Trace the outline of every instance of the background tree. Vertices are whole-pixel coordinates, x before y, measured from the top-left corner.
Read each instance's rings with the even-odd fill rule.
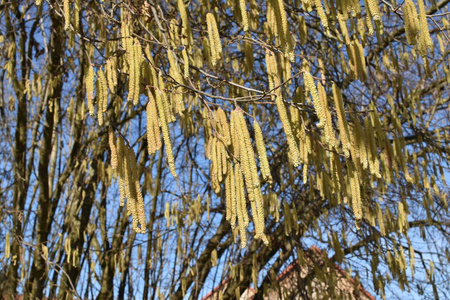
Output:
[[[449,170],[449,1],[300,0],[198,1],[53,1],[0,1],[1,84],[0,179],[2,262],[0,292],[10,298],[19,293],[30,299],[47,297],[70,298],[199,298],[226,278],[231,278],[222,298],[233,298],[252,284],[261,296],[275,285],[277,272],[297,258],[302,263],[311,244],[319,246],[330,259],[308,275],[304,282],[305,290],[313,279],[331,283],[333,274],[326,272],[326,264],[338,263],[379,297],[401,295],[402,291],[438,298],[447,298],[450,231],[445,178]],[[323,291],[334,297],[334,289]]]

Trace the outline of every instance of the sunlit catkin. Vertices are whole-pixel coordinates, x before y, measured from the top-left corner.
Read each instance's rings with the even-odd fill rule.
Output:
[[[220,58],[222,54],[222,47],[221,43],[218,29],[216,21],[214,15],[211,13],[207,13],[206,17],[207,23],[209,41],[209,45],[211,50],[211,55],[212,65],[215,66]]]
[[[332,125],[333,127],[332,121],[331,114],[325,89],[324,88],[321,83],[318,83],[318,89],[321,109],[323,114],[321,117],[325,119],[321,121],[323,125],[325,135],[325,139],[328,144],[330,148],[334,148],[336,143],[335,140],[335,135]]]
[[[97,73],[97,88],[98,94],[97,101],[97,110],[99,125],[101,126],[103,123],[103,113],[106,112],[108,100],[107,84],[105,75],[102,69],[99,69]]]
[[[304,81],[307,89],[310,93],[313,101],[314,107],[314,108],[319,119],[319,123],[318,125],[319,127],[323,127],[326,119],[325,114],[322,107],[318,91],[313,79],[312,75],[308,72],[304,70],[303,76],[304,74]]]
[[[419,52],[422,57],[426,55],[428,51],[427,52],[428,47],[429,49],[433,49],[433,41],[431,38],[426,17],[426,12],[423,0],[419,0],[417,1],[419,8],[419,25],[420,29],[419,42]]]
[[[362,210],[361,195],[359,179],[359,177],[358,172],[352,162],[351,166],[352,165],[350,172],[351,172],[350,177],[350,181],[352,197],[352,207],[354,215],[356,220],[361,220],[362,218]]]
[[[121,137],[119,136],[117,139],[116,145],[118,162],[117,169],[118,179],[119,185],[119,190],[120,198],[119,203],[121,207],[124,206],[125,200],[125,184],[124,179],[125,175],[124,170],[124,145]]]
[[[152,93],[149,89],[148,91],[149,101],[146,107],[147,127],[147,139],[148,153],[153,154],[160,149],[162,145],[160,132],[159,121],[157,111],[156,102]]]
[[[269,184],[272,180],[272,177],[270,171],[265,145],[261,128],[256,120],[254,120],[253,125],[254,128],[256,145],[260,162],[261,173],[264,181],[269,182]]]
[[[353,46],[356,64],[356,72],[361,82],[365,82],[367,79],[367,71],[364,50],[359,40],[355,39],[353,42]]]
[[[379,10],[378,1],[376,0],[367,0],[367,8],[372,16],[374,20],[380,20],[380,14]]]
[[[7,232],[5,238],[5,246],[4,255],[3,259],[8,259],[10,256],[10,250],[11,246],[10,239],[10,234],[11,233]]]
[[[161,124],[161,128],[166,151],[167,159],[169,166],[171,174],[176,178],[177,176],[175,168],[175,165],[171,141],[167,118],[166,119],[165,110],[166,110],[164,106],[162,96],[160,96],[162,95],[156,96],[156,101],[159,119]],[[156,94],[161,93],[161,91],[157,89]]]
[[[187,9],[184,3],[184,0],[177,0],[178,12],[179,10],[182,22],[182,33],[183,37],[186,37],[186,44],[192,45],[193,41],[192,33],[190,23],[188,18]]]
[[[116,63],[116,59],[113,57],[112,57],[108,59],[106,63],[106,73],[108,85],[110,91],[114,91],[115,86],[117,85],[117,76]]]
[[[111,153],[111,164],[113,170],[117,169],[118,163],[118,155],[116,146],[114,133],[112,128],[110,126],[109,131],[109,138],[108,140]]]
[[[94,91],[95,87],[95,73],[94,69],[92,65],[90,65],[87,72],[86,79],[86,86],[87,100],[89,112],[90,116],[94,116],[95,112],[93,100],[94,100],[95,95]]]
[[[419,19],[418,17],[416,8],[412,0],[406,0],[403,6],[403,10],[405,26],[405,33],[407,40],[408,44],[413,45],[417,43],[417,39],[419,31]]]
[[[275,90],[276,95],[274,97],[280,117],[284,131],[286,135],[289,147],[290,154],[295,167],[299,166],[301,162],[300,153],[297,143],[294,137],[293,131],[288,117],[287,110],[284,103],[280,89]],[[281,77],[278,71],[276,56],[268,50],[266,52],[266,64],[268,72],[269,82],[269,87],[271,90],[274,89],[280,85]]]
[[[246,200],[244,190],[244,182],[242,172],[238,163],[235,168],[235,172],[237,193],[236,197],[237,199],[237,216],[240,235],[241,241],[241,248],[245,248],[247,242],[246,233],[246,229],[248,225],[248,216],[247,211]]]
[[[65,21],[64,30],[69,30],[70,26],[70,7],[69,0],[64,0],[63,4],[64,18]]]
[[[189,76],[189,59],[188,54],[185,46],[182,51],[182,55],[184,64],[183,71],[183,76],[186,78],[190,77]]]
[[[344,155],[348,158],[350,154],[350,150],[351,146],[349,136],[349,131],[343,103],[342,95],[340,90],[334,82],[332,89],[333,89],[333,95],[339,129],[339,134],[341,141]]]
[[[215,126],[216,126],[215,130],[219,133],[221,141],[227,145],[231,145],[231,140],[230,129],[225,112],[220,108],[214,112]]]
[[[247,0],[239,0],[240,9],[241,13],[242,21],[243,28],[245,32],[248,31],[249,27],[248,15],[247,13],[245,1]]]
[[[327,29],[328,29],[328,20],[321,2],[321,0],[314,0],[315,6],[323,27]]]
[[[133,67],[134,75],[134,85],[133,83],[134,90],[133,97],[134,95],[133,101],[133,105],[137,105],[139,102],[140,90],[141,80],[140,71],[143,58],[142,57],[142,51],[141,46],[138,40],[139,39],[134,39],[134,44],[132,58],[133,56],[133,61],[134,69]]]

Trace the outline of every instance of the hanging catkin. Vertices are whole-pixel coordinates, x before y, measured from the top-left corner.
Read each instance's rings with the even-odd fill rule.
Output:
[[[314,0],[315,6],[323,27],[326,29],[328,29],[328,20],[321,2],[321,0]]]
[[[110,126],[109,131],[109,140],[108,138],[109,145],[111,152],[111,165],[113,170],[117,169],[118,163],[118,155],[116,146],[114,133],[112,128]]]
[[[247,13],[245,0],[239,0],[240,9],[241,13],[243,29],[246,33],[248,31],[249,27],[248,15]]]
[[[362,218],[362,211],[361,196],[359,178],[357,171],[357,169],[354,165],[353,163],[350,163],[351,168],[350,169],[351,174],[350,175],[350,181],[352,197],[352,207],[354,215],[356,220],[361,220]]]
[[[262,176],[264,181],[271,183],[272,181],[272,177],[270,171],[269,163],[268,160],[264,141],[262,131],[258,123],[255,118],[253,125],[254,128],[256,145],[260,162],[260,167]]]
[[[95,113],[93,100],[94,100],[95,95],[94,91],[95,87],[95,73],[94,69],[92,65],[90,65],[87,72],[86,79],[86,85],[87,101],[88,105],[89,113],[93,117]]]
[[[245,120],[241,111],[239,110],[232,111],[232,116],[235,120],[237,132],[234,134],[237,134],[239,139],[240,156],[239,157],[242,163],[242,170],[243,172],[248,195],[252,210],[255,228],[255,238],[260,239],[266,244],[268,241],[264,234],[264,210],[263,199],[255,161],[255,157],[248,130]]]
[[[106,112],[108,100],[107,99],[108,95],[107,88],[107,84],[105,75],[102,69],[99,69],[97,73],[97,89],[98,93],[97,100],[97,110],[99,125],[101,126],[103,123],[103,113]]]
[[[69,0],[64,0],[63,4],[64,18],[65,21],[64,30],[66,30],[66,31],[70,29],[70,7]]]
[[[111,57],[107,60],[106,65],[106,74],[108,85],[109,88],[111,92],[115,90],[114,89],[117,84],[117,78],[116,61],[114,57]]]
[[[155,92],[157,93],[156,100],[157,107],[159,119],[161,124],[161,128],[166,151],[167,159],[169,166],[171,174],[176,178],[177,177],[172,147],[168,125],[168,121],[166,117],[166,111],[169,111],[165,106],[163,102],[163,96],[160,94],[162,93],[159,89]]]
[[[212,65],[215,66],[222,55],[222,47],[215,17],[212,13],[207,13],[206,17],[209,41],[209,45],[211,50],[211,55]]]
[[[340,90],[334,82],[332,87],[333,91],[334,104],[335,106],[339,129],[339,134],[341,141],[344,155],[348,158],[350,154],[350,150],[351,146],[349,136],[349,131],[346,117],[343,103],[341,91]]]
[[[364,50],[359,40],[355,39],[353,42],[353,46],[356,64],[356,72],[361,82],[365,82],[367,79],[367,74],[366,63],[365,59]]]
[[[246,233],[246,229],[248,225],[248,217],[246,205],[246,200],[244,190],[244,182],[241,169],[239,164],[235,164],[236,191],[237,213],[238,226],[240,234],[241,244],[241,248],[245,248],[247,242]]]
[[[137,38],[134,39],[133,52],[132,56],[133,58],[133,62],[132,62],[134,66],[133,70],[134,72],[134,79],[135,81],[133,85],[134,89],[133,96],[133,105],[137,105],[139,102],[140,90],[141,80],[140,71],[143,58],[142,57],[142,51],[141,46]]]
[[[422,57],[426,56],[428,48],[432,50],[433,48],[433,40],[432,40],[429,32],[428,25],[426,17],[426,12],[423,0],[419,0],[417,1],[419,8],[419,24],[420,30],[419,41],[419,52]]]
[[[216,130],[219,134],[219,139],[220,137],[221,141],[227,145],[231,145],[231,140],[229,124],[228,124],[226,115],[224,111],[220,108],[214,112],[214,115]]]
[[[299,166],[301,162],[299,149],[296,141],[295,140],[291,125],[288,116],[287,112],[281,93],[279,86],[280,86],[280,74],[279,74],[276,60],[276,56],[268,50],[266,52],[266,64],[269,78],[269,82],[272,82],[271,86],[274,86],[270,89],[278,88],[275,92],[277,96],[274,96],[278,111],[283,127],[285,133],[287,138],[290,153],[293,163],[295,167]]]
[[[375,21],[380,20],[380,14],[379,10],[378,1],[376,0],[367,0],[367,4],[366,6],[369,11],[371,16],[372,16]]]
[[[150,90],[148,90],[149,101],[146,108],[147,124],[147,135],[148,153],[153,154],[160,149],[162,145],[161,140],[160,130],[156,104],[155,98]]]
[[[185,46],[182,51],[183,63],[184,61],[183,76],[186,78],[190,77],[189,76],[189,59],[187,51]]]
[[[416,8],[412,0],[406,0],[403,6],[404,19],[405,25],[405,33],[407,40],[407,41],[410,45],[414,45],[417,43],[417,39],[419,31],[419,19],[418,17]]]
[[[180,14],[182,22],[182,36],[187,40],[183,43],[186,45],[191,45],[193,44],[193,40],[192,33],[188,17],[187,10],[187,9],[184,3],[184,0],[177,0],[177,4]]]
[[[125,145],[122,138],[119,136],[117,140],[117,144],[118,162],[119,160],[118,167],[119,182],[120,202],[120,206],[124,206],[126,194],[125,190],[125,186],[126,184],[124,179],[125,177],[125,167],[124,163],[125,159]]]

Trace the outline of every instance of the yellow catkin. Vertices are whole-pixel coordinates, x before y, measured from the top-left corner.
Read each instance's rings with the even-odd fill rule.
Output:
[[[187,78],[189,77],[189,59],[186,47],[182,49],[182,55],[184,63],[183,74],[184,77]]]
[[[366,117],[365,121],[364,119],[365,125],[365,132],[366,140],[368,141],[368,145],[367,150],[368,154],[369,168],[371,172],[371,174],[381,179],[381,175],[379,171],[380,165],[379,167],[379,162],[378,155],[376,147],[375,134],[370,118]]]
[[[88,67],[88,69],[86,77],[86,85],[87,101],[88,105],[89,113],[92,117],[95,114],[94,105],[93,101],[95,97],[94,88],[95,90],[95,72],[93,67],[92,65]]]
[[[169,202],[166,202],[165,207],[165,211],[164,216],[166,220],[167,224],[166,224],[168,228],[170,224],[170,206]]]
[[[275,90],[276,96],[274,96],[278,111],[283,127],[285,133],[287,138],[290,153],[293,163],[295,167],[299,166],[301,162],[299,149],[294,137],[293,131],[289,120],[287,112],[281,93],[280,89]],[[275,55],[269,51],[266,51],[266,65],[268,70],[269,82],[271,82],[269,87],[271,90],[280,85],[280,74],[279,74]]]
[[[153,154],[160,149],[162,145],[160,132],[159,121],[157,111],[156,102],[153,95],[151,91],[148,91],[149,101],[146,108],[147,126],[147,136],[148,150],[149,154]]]
[[[103,124],[103,114],[107,109],[108,97],[107,84],[105,75],[102,69],[99,69],[97,73],[97,84],[98,98],[97,96],[98,101],[97,110],[99,122],[99,126]]]
[[[64,0],[63,4],[64,16],[65,21],[64,30],[66,30],[66,31],[70,29],[70,7],[69,0]]]
[[[242,23],[244,31],[247,32],[249,28],[248,14],[247,13],[245,0],[239,0],[240,10],[241,11]]]
[[[304,72],[304,79],[307,90],[310,92],[313,102],[315,110],[319,120],[319,124],[318,125],[319,127],[323,127],[325,123],[326,118],[324,110],[322,106],[322,103],[319,96],[318,90],[314,82],[314,80],[312,76],[309,72],[305,71]]]
[[[225,190],[226,210],[226,220],[231,222],[232,210],[232,200],[231,195],[233,171],[229,171],[226,175],[225,180]],[[228,162],[228,167],[230,167],[230,162]]]
[[[266,244],[267,240],[264,234],[264,218],[262,198],[260,183],[258,178],[254,152],[252,147],[248,130],[245,120],[241,111],[236,111],[235,109],[234,114],[236,121],[239,125],[237,128],[239,137],[240,157],[242,164],[242,168],[249,197],[252,209],[255,227],[255,238],[261,238]]]
[[[223,143],[227,144],[225,145],[230,145],[231,143],[230,129],[229,126],[225,112],[220,108],[214,112],[214,116],[216,129],[218,132],[220,136],[219,137]]]
[[[140,89],[141,81],[140,77],[140,72],[142,61],[142,51],[141,46],[138,40],[134,39],[133,55],[134,73],[134,81],[135,79],[134,86],[133,84],[135,91],[134,89],[133,97],[134,95],[133,101],[133,105],[137,105],[139,103]]]
[[[231,227],[234,229],[236,225],[237,211],[237,195],[236,176],[236,166],[234,169],[231,162],[229,162],[230,178],[230,189],[231,209],[231,214],[230,219]]]
[[[240,169],[240,165],[238,163],[235,170],[237,193],[236,197],[237,199],[237,216],[241,242],[241,248],[245,248],[246,244],[247,244],[246,229],[248,225],[248,217],[246,204],[246,200],[244,190],[244,181],[242,173]]]
[[[352,149],[351,147],[352,154],[352,158],[355,162],[359,162],[363,164],[365,169],[367,167],[368,163],[365,159],[365,139],[360,121],[359,120],[356,116],[352,116],[351,118],[353,123],[352,138],[351,145],[352,143]]]
[[[346,22],[346,20],[343,15],[344,14],[338,13],[338,17],[337,17],[339,24],[340,29],[342,37],[344,38],[344,41],[346,45],[350,44],[350,38],[347,25]]]
[[[260,162],[260,167],[262,176],[265,181],[270,183],[272,181],[272,177],[270,171],[269,163],[268,161],[267,154],[263,137],[262,131],[257,121],[255,120],[254,119],[253,126],[254,128],[256,145]]]
[[[106,70],[105,68],[106,73],[107,81],[110,91],[114,91],[115,87],[117,84],[117,74],[115,60],[112,56],[111,59],[110,57],[106,62]]]
[[[42,4],[42,0],[35,0],[35,4],[36,6],[40,6]]]
[[[333,93],[334,103],[338,122],[339,130],[339,134],[342,145],[344,155],[348,158],[350,154],[350,150],[351,146],[349,136],[349,131],[343,103],[342,95],[340,90],[334,82],[332,89]]]
[[[207,23],[209,42],[210,47],[211,51],[211,55],[212,65],[215,66],[220,58],[222,54],[222,47],[221,43],[218,29],[215,17],[212,13],[207,13],[206,17]]]
[[[327,17],[325,13],[325,11],[322,5],[321,0],[314,0],[315,6],[323,27],[327,29],[328,29],[328,22]]]
[[[426,17],[426,12],[423,0],[418,0],[417,3],[418,3],[419,11],[419,25],[420,29],[419,42],[419,52],[421,56],[425,56],[428,52],[427,49],[433,49],[433,41],[431,38]]]
[[[127,62],[128,68],[128,76],[129,74],[128,83],[128,102],[133,102],[134,98],[135,86],[135,68],[134,49],[132,38],[125,38],[124,41],[124,47],[127,52],[125,57]]]
[[[352,207],[354,215],[356,220],[361,220],[362,218],[362,210],[361,195],[359,179],[358,173],[356,168],[351,164],[352,165],[351,169],[350,180],[351,189],[352,197]]]
[[[365,59],[364,50],[359,40],[354,40],[353,43],[353,47],[355,55],[356,66],[357,74],[361,82],[365,82],[367,79],[367,72]]]
[[[377,0],[367,0],[367,8],[370,12],[370,13],[375,21],[380,20],[380,13],[379,9],[378,2]]]
[[[109,145],[111,152],[111,164],[113,170],[117,169],[118,163],[118,155],[116,146],[114,133],[112,128],[110,126],[109,131],[109,140],[108,138]]]
[[[134,170],[132,166],[132,158],[130,150],[133,151],[129,147],[125,145],[124,148],[124,165],[125,173],[124,171],[125,177],[124,175],[125,190],[126,200],[127,214],[133,216],[133,227],[135,228],[136,217],[134,218],[136,211],[135,203],[137,198],[134,179],[133,177],[134,173]]]
[[[10,250],[11,246],[10,237],[10,233],[8,232],[6,233],[5,242],[5,246],[4,255],[3,259],[8,259],[10,256]]]
[[[157,104],[159,100],[163,102],[162,103],[164,111],[164,115],[168,123],[175,121],[175,116],[173,112],[172,106],[168,98],[168,95],[166,91],[165,84],[163,78],[159,72],[158,77],[158,87],[155,93],[157,102]]]
[[[192,33],[188,17],[187,10],[187,9],[184,3],[184,0],[177,0],[178,12],[179,10],[182,22],[182,36],[186,39],[185,44],[193,45],[193,40]]]
[[[419,31],[419,19],[418,17],[416,8],[412,0],[406,0],[403,6],[403,10],[405,26],[405,33],[407,40],[407,41],[410,45],[414,45],[417,43],[417,39]]]
[[[134,151],[131,147],[126,147],[126,153],[125,158],[127,167],[126,172],[126,179],[128,192],[127,193],[127,209],[129,214],[132,215],[133,223],[133,228],[136,232],[141,233],[145,233],[145,224],[146,226],[144,207],[143,198],[140,187],[139,180],[138,167],[136,163],[136,159]]]
[[[140,230],[136,232],[139,232],[145,235],[146,231],[146,222],[145,213],[144,202],[138,178],[136,178],[135,185],[136,185],[137,193],[137,204],[136,202],[137,210],[137,216],[140,226]]]
[[[286,37],[289,33],[288,24],[286,14],[284,7],[284,3],[283,0],[272,0],[274,3],[275,12],[276,16],[276,21],[278,25],[279,30],[279,34],[282,35],[285,40],[287,38]]]
[[[324,120],[322,121],[324,129],[325,137],[325,139],[328,144],[330,148],[334,148],[336,143],[335,139],[335,135],[332,125],[333,127],[332,121],[331,114],[325,89],[324,88],[321,83],[318,83],[318,89],[320,101],[320,105],[322,110]]]
[[[247,188],[248,196],[250,201],[254,201],[254,193],[253,188],[254,184],[253,182],[253,178],[251,174],[252,171],[251,166],[251,154],[253,154],[253,150],[250,144],[249,148],[247,141],[248,129],[245,120],[241,111],[239,110],[234,110],[231,115],[231,117],[234,121],[235,127],[235,131],[233,134],[237,136],[237,144],[232,146],[239,148],[239,159],[241,163],[241,167],[242,171],[245,176],[245,181]],[[253,159],[254,161],[254,154]]]
[[[226,147],[225,147],[224,143],[220,141],[221,153],[221,163],[222,175],[226,175],[228,171],[228,166],[227,162],[229,158]],[[221,180],[222,182],[222,179]]]
[[[120,201],[120,206],[124,206],[126,194],[125,191],[125,145],[122,138],[119,136],[117,140],[118,166],[119,183]]]
[[[165,111],[168,111],[163,103],[163,98],[160,94],[160,96],[156,96],[156,100],[159,119],[161,124],[161,128],[166,151],[167,158],[171,174],[176,178],[177,176],[175,168],[175,164],[170,136],[168,125],[168,122]],[[156,94],[161,93],[161,91],[157,89]]]

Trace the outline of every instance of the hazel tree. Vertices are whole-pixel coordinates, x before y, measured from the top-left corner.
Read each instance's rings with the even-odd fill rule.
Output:
[[[311,290],[314,282],[334,283],[336,274],[325,271],[337,264],[380,298],[410,293],[438,298],[449,297],[445,284],[450,278],[450,220],[448,212],[448,185],[450,142],[450,95],[449,0],[431,1],[320,0],[160,1],[2,0],[0,4],[1,95],[0,100],[1,129],[0,208],[2,213],[0,235],[5,238],[0,277],[0,293],[11,299],[19,293],[30,299],[53,298],[200,298],[224,280],[228,282],[219,295],[225,299],[238,297],[251,285],[261,297],[277,287],[277,274],[295,260],[306,265],[309,246],[322,248],[323,265],[307,273],[302,280],[305,291]],[[322,298],[351,297],[331,288],[321,291]]]

